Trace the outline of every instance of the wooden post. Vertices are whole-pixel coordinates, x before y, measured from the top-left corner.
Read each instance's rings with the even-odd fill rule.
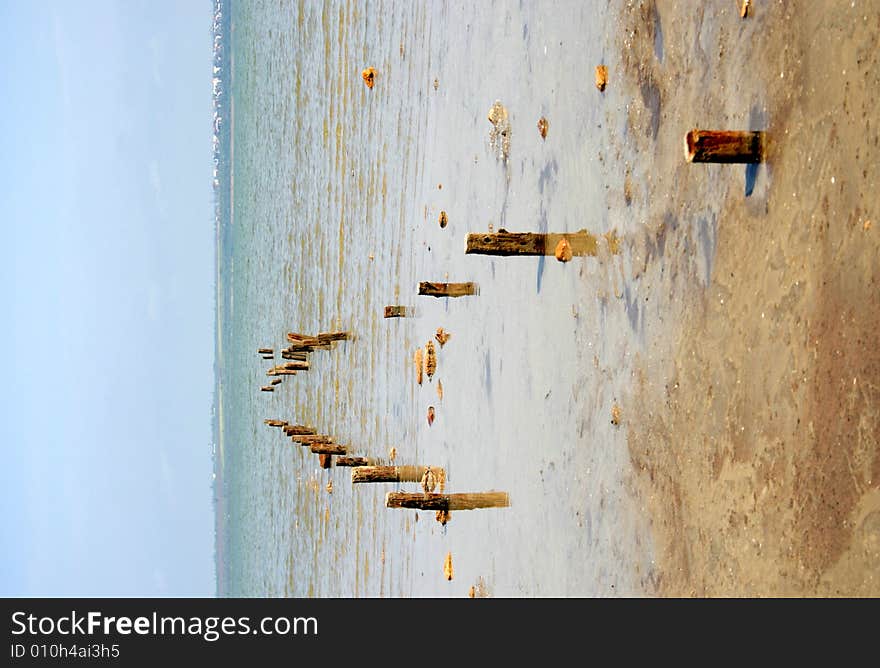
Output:
[[[287,436],[302,435],[313,435],[317,434],[317,429],[304,425],[290,425],[285,422],[283,426],[283,431]]]
[[[476,284],[472,282],[456,283],[447,283],[419,282],[418,293],[420,295],[438,297],[457,297],[477,294],[477,288]]]
[[[328,435],[315,435],[295,434],[291,436],[291,440],[302,445],[320,444],[333,443],[333,438]]]
[[[267,370],[266,375],[269,376],[297,375],[297,370],[281,369],[274,368]]]
[[[385,507],[390,508],[401,508],[438,511],[469,510],[473,509],[495,507],[506,507],[510,505],[508,493],[494,491],[479,493],[437,494],[390,492],[386,494]]]
[[[384,306],[384,318],[403,317],[407,317],[407,307],[399,305]]]
[[[763,161],[765,142],[765,133],[761,131],[716,131],[693,129],[685,137],[685,157],[688,162],[709,163],[758,163]]]
[[[353,337],[350,332],[340,331],[333,331],[320,333],[316,337],[320,343],[338,341],[349,340]]]
[[[283,359],[302,361],[308,361],[308,351],[302,350],[294,350],[286,349],[282,351],[281,355]]]
[[[282,379],[280,378],[276,378],[271,381],[270,380],[270,385],[275,386],[276,386],[282,382]]]
[[[308,360],[291,360],[284,363],[275,368],[287,370],[301,370],[306,371],[310,369],[310,364]]]
[[[445,476],[443,469],[434,467],[416,466],[360,466],[351,470],[351,483],[397,482],[420,482],[427,468],[431,468],[437,476]]]
[[[271,355],[275,352],[273,348],[259,348],[258,350],[258,354],[265,355]]]
[[[347,454],[347,447],[343,445],[331,443],[311,443],[310,448],[311,452],[316,454],[339,455],[343,455]]]
[[[336,461],[336,466],[355,467],[371,466],[371,460],[363,457],[345,456],[339,456]]]
[[[599,237],[584,230],[572,233],[533,233],[529,232],[515,233],[501,230],[496,233],[471,233],[467,235],[465,254],[474,254],[504,256],[512,256],[516,255],[535,256],[553,255],[562,238],[568,240],[573,256],[597,256]],[[603,235],[612,254],[618,254],[620,250],[620,241],[615,232],[611,231]]]

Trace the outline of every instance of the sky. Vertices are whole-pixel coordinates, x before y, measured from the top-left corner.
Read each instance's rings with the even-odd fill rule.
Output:
[[[4,378],[0,386],[0,596],[214,596],[215,584],[211,438],[214,347],[214,237],[211,136],[212,1],[0,0],[0,322],[0,356]]]

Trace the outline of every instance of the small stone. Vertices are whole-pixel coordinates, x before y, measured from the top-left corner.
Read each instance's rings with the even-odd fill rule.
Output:
[[[607,67],[604,65],[597,65],[595,71],[595,84],[599,91],[604,91],[606,87],[607,83],[607,75],[608,77]]]
[[[571,260],[573,256],[572,250],[570,244],[567,239],[563,237],[556,246],[555,251],[555,256],[558,261],[563,262],[567,262]]]
[[[616,403],[612,405],[611,416],[611,423],[616,426],[620,425],[621,415],[621,408]]]
[[[549,126],[548,120],[544,117],[541,117],[537,123],[537,127],[540,135],[542,139],[546,139],[547,134]]]
[[[368,67],[362,71],[362,77],[364,81],[368,88],[372,89],[374,85],[374,80],[378,72],[372,67]]]
[[[438,342],[442,348],[447,342],[451,337],[452,335],[444,330],[444,328],[440,327],[436,331],[435,338]]]

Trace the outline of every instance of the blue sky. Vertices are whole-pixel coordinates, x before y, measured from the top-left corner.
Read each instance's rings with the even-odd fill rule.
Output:
[[[211,422],[214,346],[214,232],[211,178],[211,1],[0,1],[0,219],[2,223],[0,335],[3,374],[0,461],[0,595],[214,596]]]

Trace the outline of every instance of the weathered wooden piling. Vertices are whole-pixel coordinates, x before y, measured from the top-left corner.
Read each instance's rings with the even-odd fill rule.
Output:
[[[352,333],[345,331],[332,331],[328,332],[323,332],[318,334],[316,338],[321,342],[331,342],[349,340],[352,338]]]
[[[295,434],[291,436],[291,440],[302,445],[332,443],[333,439],[331,436],[322,434]]]
[[[273,427],[284,427],[288,426],[288,422],[283,420],[277,419],[264,419],[264,424]]]
[[[390,305],[384,307],[384,318],[407,317],[408,314],[406,306],[398,305]]]
[[[284,433],[289,436],[300,435],[313,435],[317,434],[317,430],[315,428],[305,425],[290,425],[286,422],[283,426]]]
[[[262,358],[264,360],[270,360],[274,359],[274,356],[272,355],[263,355]]]
[[[308,371],[310,367],[310,364],[308,360],[292,360],[273,367],[276,370],[287,370]]]
[[[282,351],[281,355],[283,359],[302,361],[308,361],[308,351],[304,350],[296,350],[286,349]]]
[[[495,507],[506,507],[510,506],[509,494],[505,492],[490,491],[492,492],[447,494],[392,492],[387,492],[385,503],[386,508],[402,508],[423,510],[440,511],[466,510]]]
[[[311,443],[310,448],[311,452],[316,454],[339,455],[343,455],[347,454],[347,447],[344,445],[332,443]]]
[[[433,467],[404,465],[406,466],[360,466],[351,470],[351,483],[360,483],[399,482],[420,482],[425,474],[427,469],[431,469],[436,476],[445,475],[442,469]]]
[[[332,464],[332,455],[326,454],[319,454],[319,464],[323,469],[327,469],[331,468]]]
[[[270,381],[270,385],[275,386],[276,386],[282,382],[282,378],[276,378]]]
[[[550,233],[510,232],[502,230],[496,233],[468,233],[466,240],[465,254],[474,254],[504,256],[537,256],[554,255],[557,247],[563,239],[567,240],[573,256],[597,256],[599,249],[599,239],[604,238],[611,253],[617,255],[620,251],[620,239],[614,231],[597,236],[583,230],[571,233]]]
[[[761,131],[718,131],[694,129],[686,134],[684,143],[685,157],[688,162],[709,163],[758,163],[763,161],[765,145],[765,133]]]
[[[274,386],[269,385],[271,386],[263,386],[259,389],[264,392],[274,392]]]
[[[476,295],[478,291],[476,284],[472,282],[452,283],[444,283],[428,282],[419,282],[418,291],[418,295],[438,297],[459,297],[463,296]]]
[[[259,348],[257,352],[262,355],[271,355],[275,352],[273,348]]]
[[[297,370],[272,368],[266,371],[266,375],[269,376],[297,375]]]
[[[370,466],[372,461],[367,458],[350,456],[341,456],[336,459],[336,466],[353,467],[363,467]]]

